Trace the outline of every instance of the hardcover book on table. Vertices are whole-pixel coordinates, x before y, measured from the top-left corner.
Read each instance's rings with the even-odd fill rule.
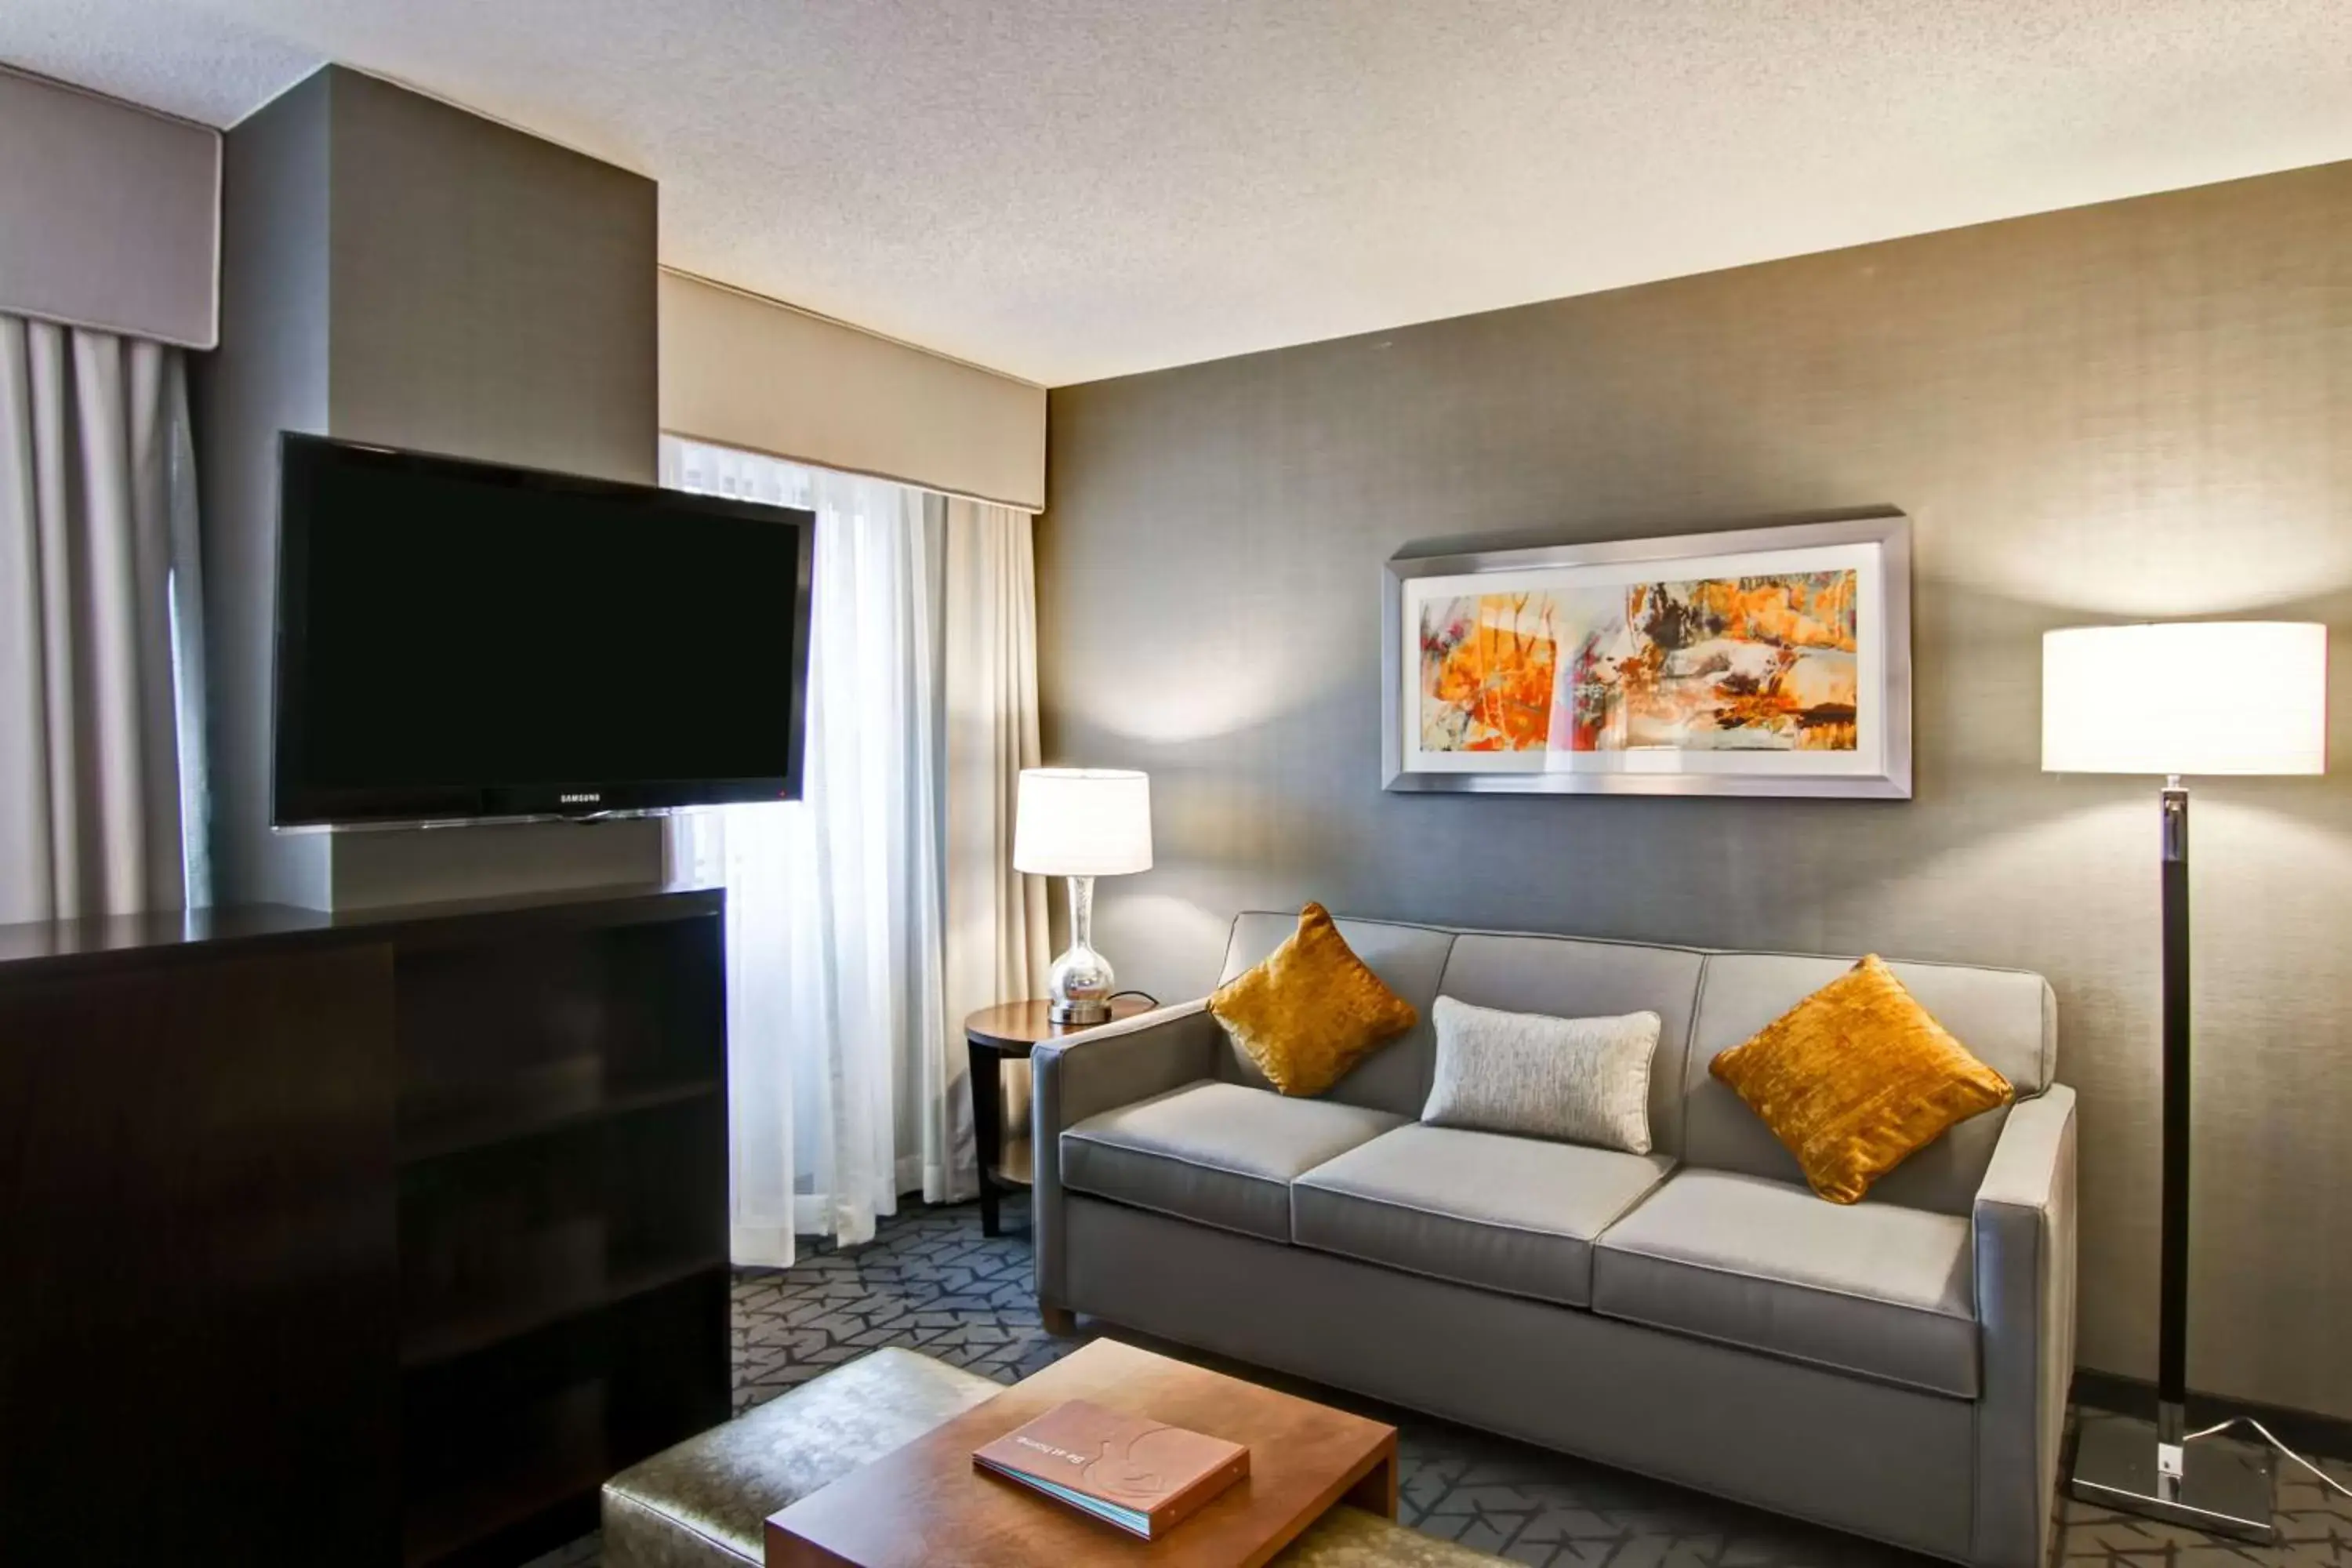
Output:
[[[1249,1473],[1249,1450],[1241,1445],[1075,1399],[1064,1403],[973,1452],[974,1465],[1029,1487],[1147,1540],[1157,1540]]]

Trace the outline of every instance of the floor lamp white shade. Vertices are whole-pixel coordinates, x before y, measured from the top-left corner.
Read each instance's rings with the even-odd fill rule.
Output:
[[[1024,770],[1020,775],[1013,858],[1016,871],[1066,877],[1071,908],[1071,945],[1054,961],[1049,978],[1049,1016],[1056,1023],[1092,1024],[1108,1021],[1116,981],[1111,963],[1092,947],[1091,935],[1093,878],[1149,870],[1152,864],[1148,775],[1137,771],[1057,768]]]
[[[2162,774],[2159,844],[2162,1136],[2159,1205],[2158,1408],[2154,1422],[2121,1417],[2084,1423],[2078,1435],[2070,1490],[2102,1505],[2260,1542],[2272,1539],[2273,1498],[2270,1455],[2259,1448],[2187,1432],[2191,1085],[2189,797],[2183,774],[2320,774],[2326,756],[2326,629],[2316,623],[2189,622],[2071,628],[2048,632],[2044,639],[2042,763],[2045,771]]]
[[[2324,773],[2326,752],[2326,626],[2315,623],[2223,621],[2142,624],[2068,628],[2044,634],[2042,763],[2044,771],[2180,775]]]

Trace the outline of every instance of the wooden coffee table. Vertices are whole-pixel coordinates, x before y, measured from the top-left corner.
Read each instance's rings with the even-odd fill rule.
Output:
[[[1033,1568],[1038,1564],[1125,1563],[1258,1568],[1338,1503],[1393,1518],[1399,1495],[1395,1428],[1111,1341],[1100,1340],[768,1519],[765,1530],[767,1568],[852,1564],[859,1568],[907,1568],[951,1563],[961,1568]],[[1251,1475],[1158,1541],[1149,1542],[972,1465],[971,1451],[1067,1399],[1081,1398],[1244,1444],[1251,1451]]]

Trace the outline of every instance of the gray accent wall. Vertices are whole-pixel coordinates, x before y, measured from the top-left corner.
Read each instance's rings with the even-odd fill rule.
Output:
[[[202,444],[219,897],[226,902],[265,900],[347,908],[656,880],[664,872],[658,824],[536,825],[319,836],[271,834],[268,826],[277,434],[282,428],[646,483],[656,478],[656,188],[652,181],[372,77],[329,66],[226,133],[223,349],[197,369],[195,417]]]
[[[332,433],[359,440],[651,484],[657,470],[656,188],[651,180],[364,74],[335,72],[334,212],[330,235]]]
[[[2144,1377],[2154,1366],[2158,1161],[2157,780],[2045,775],[2038,766],[2040,633],[2084,621],[2200,616],[2309,617],[2336,625],[2336,668],[2352,657],[2352,163],[2021,219],[1054,391],[1049,397],[1049,508],[1038,532],[1041,662],[1048,761],[1152,772],[1157,867],[1099,885],[1096,938],[1129,984],[1173,1000],[1211,986],[1233,912],[1318,900],[1345,913],[1659,941],[2016,965],[2042,971],[2059,994],[2059,1077],[2082,1093],[2082,1362]],[[1591,540],[1717,528],[1882,503],[1916,520],[1916,797],[1908,803],[1391,795],[1378,787],[1380,563],[1407,544]],[[2327,779],[2195,781],[2197,1049],[2191,1384],[2212,1392],[2351,1416],[2352,1131],[2352,786]]]
[[[331,908],[331,842],[322,836],[273,836],[268,824],[278,431],[323,434],[328,426],[331,77],[322,71],[247,118],[224,142],[222,346],[191,360],[191,416],[196,445],[205,579],[208,730],[215,892],[220,902],[267,902]]]

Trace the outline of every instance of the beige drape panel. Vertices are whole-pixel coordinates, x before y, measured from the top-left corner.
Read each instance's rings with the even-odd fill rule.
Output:
[[[1038,764],[1040,748],[1032,515],[1023,510],[953,498],[946,502],[943,634],[945,717],[945,1012],[953,1026],[976,1007],[1042,994],[1050,956],[1045,881],[1015,873],[1011,863],[1019,770]],[[1008,1139],[1026,1129],[1029,1078],[1026,1063],[1007,1064]]]
[[[177,352],[145,341],[0,315],[0,922],[55,919],[182,907],[186,897],[173,608],[176,546],[183,607],[194,614],[194,518],[182,365]]]

